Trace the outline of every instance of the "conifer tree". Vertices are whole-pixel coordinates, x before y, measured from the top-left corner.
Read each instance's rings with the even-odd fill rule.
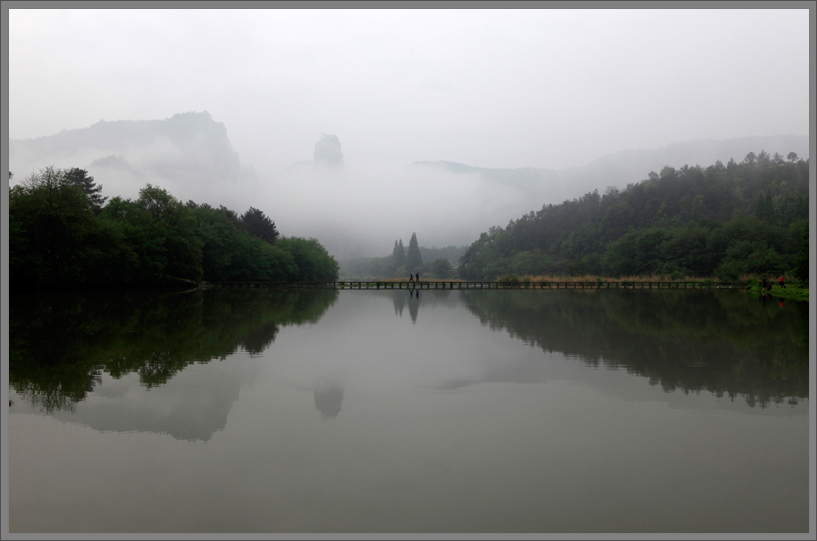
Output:
[[[393,259],[395,267],[399,267],[405,265],[406,261],[406,255],[404,247],[401,239],[400,238],[399,243],[396,239],[393,254]]]
[[[73,168],[64,172],[66,180],[75,185],[79,186],[84,192],[91,203],[91,207],[95,214],[99,214],[102,206],[108,198],[100,196],[101,185],[97,186],[94,181],[93,177],[89,175],[87,170],[77,168]]]
[[[251,207],[239,218],[237,225],[251,234],[264,240],[270,244],[274,245],[279,235],[274,222],[258,209]]]
[[[410,240],[408,250],[406,256],[406,267],[411,272],[417,271],[422,264],[422,260],[416,235],[416,233],[412,233],[412,236]]]

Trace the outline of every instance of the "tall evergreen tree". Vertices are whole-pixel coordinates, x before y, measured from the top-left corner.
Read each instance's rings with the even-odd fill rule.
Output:
[[[262,211],[251,206],[239,219],[239,226],[248,232],[274,245],[279,235],[277,230],[273,221],[268,218]]]
[[[393,251],[393,260],[395,267],[399,267],[405,265],[406,261],[406,255],[404,247],[400,238],[399,243],[396,239],[395,244]]]
[[[103,205],[108,198],[100,196],[102,185],[97,186],[94,181],[93,177],[89,175],[87,170],[77,168],[73,168],[65,172],[65,178],[73,184],[79,186],[87,196],[91,204],[91,207],[95,214],[99,214]]]
[[[406,257],[406,268],[411,272],[417,271],[423,262],[418,243],[416,233],[412,233]]]

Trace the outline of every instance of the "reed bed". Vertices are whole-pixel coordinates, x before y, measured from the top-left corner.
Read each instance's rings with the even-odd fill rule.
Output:
[[[699,282],[708,281],[712,281],[714,278],[704,278],[691,276],[677,277],[673,278],[664,275],[634,276],[611,277],[591,275],[575,276],[549,275],[540,275],[536,276],[522,276],[519,280],[535,282],[590,282],[594,283],[599,282],[650,282],[654,283],[661,282],[690,282],[694,281]]]

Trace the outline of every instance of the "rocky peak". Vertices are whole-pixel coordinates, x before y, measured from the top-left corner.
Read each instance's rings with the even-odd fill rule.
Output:
[[[343,154],[341,149],[341,145],[337,136],[330,134],[322,134],[321,139],[316,143],[314,151],[314,164],[332,167],[343,167]]]

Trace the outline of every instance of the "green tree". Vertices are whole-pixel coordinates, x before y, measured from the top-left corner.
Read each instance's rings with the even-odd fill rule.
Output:
[[[403,267],[406,263],[406,253],[401,238],[398,243],[396,239],[392,256],[395,268]]]
[[[228,279],[228,272],[236,250],[239,245],[237,237],[238,231],[230,218],[224,213],[207,205],[198,205],[191,211],[196,221],[195,231],[202,244],[202,261],[203,279],[209,281],[224,280]]]
[[[157,258],[160,279],[177,278],[198,281],[202,276],[201,255],[202,241],[195,234],[195,220],[190,209],[172,196],[164,189],[147,184],[139,193],[139,197],[135,203],[137,208],[146,212],[149,220],[140,220],[154,248],[154,254]]]
[[[448,259],[442,258],[438,258],[432,263],[431,268],[431,272],[432,276],[436,278],[445,279],[450,278],[453,274],[453,267]]]
[[[293,256],[296,267],[295,274],[289,277],[290,280],[299,281],[335,281],[338,277],[339,265],[335,258],[329,255],[324,246],[316,239],[312,238],[306,239],[295,237],[289,237],[281,239],[276,245]]]
[[[246,230],[251,234],[256,236],[264,240],[269,243],[274,245],[279,235],[274,222],[261,211],[251,206],[239,219],[239,226]]]
[[[296,256],[285,248],[283,239],[274,246],[261,239],[241,230],[236,230],[236,249],[232,252],[230,264],[226,271],[226,279],[235,280],[259,280],[290,281],[298,279],[299,268],[296,261]]]
[[[236,226],[238,226],[240,219],[236,212],[232,210],[227,208],[222,205],[219,207],[219,211],[229,218]]]
[[[92,209],[97,216],[100,212],[102,207],[108,198],[102,197],[100,193],[102,189],[101,185],[96,185],[93,177],[89,175],[87,170],[76,168],[72,168],[65,172],[66,179],[81,188],[88,198],[91,204]]]
[[[776,214],[771,194],[771,191],[768,187],[765,196],[761,193],[758,197],[756,216],[760,219],[771,224],[775,222]]]
[[[794,273],[798,280],[805,282],[809,279],[809,222],[807,220],[802,233],[802,242],[795,262]]]
[[[406,267],[409,272],[414,272],[418,270],[423,263],[416,235],[416,233],[412,233],[412,236],[410,240],[408,250],[406,256]]]
[[[96,227],[89,200],[82,189],[66,178],[65,171],[49,166],[29,176],[19,185],[11,189],[9,195],[10,275],[17,282],[53,287],[76,286],[87,280],[86,270],[94,265],[94,253],[88,251],[88,241],[94,234]]]

